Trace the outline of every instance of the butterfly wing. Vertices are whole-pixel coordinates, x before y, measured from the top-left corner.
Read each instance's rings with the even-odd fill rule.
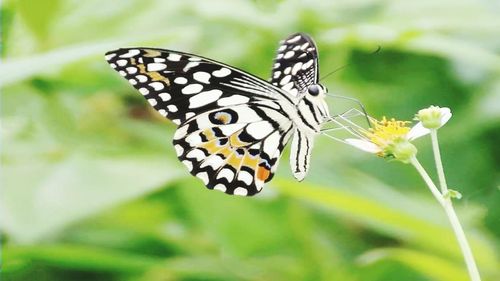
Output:
[[[271,103],[265,105],[243,104],[229,108],[217,109],[203,113],[181,125],[174,136],[174,144],[179,158],[187,167],[192,174],[200,178],[208,188],[220,190],[229,194],[244,195],[253,195],[261,191],[263,185],[271,179],[277,166],[280,155],[292,132],[292,121],[282,113],[280,109]]]
[[[278,88],[265,81],[233,67],[195,55],[167,50],[146,48],[129,48],[107,52],[106,57],[109,64],[135,87],[160,114],[176,123],[179,127],[174,137],[174,144],[179,160],[186,165],[190,172],[201,179],[208,188],[221,190],[229,194],[252,195],[260,191],[265,183],[271,179],[276,167],[283,148],[289,140],[292,130],[292,122],[284,109],[284,104],[293,104],[292,98]]]
[[[294,96],[304,92],[308,86],[318,83],[319,78],[317,49],[315,43],[308,35],[301,33],[297,33],[291,35],[280,43],[274,63],[270,82],[274,85],[281,88]]]
[[[281,42],[274,64],[272,72],[272,77],[270,82],[274,85],[279,87],[296,97],[300,94],[305,93],[310,85],[317,84],[319,79],[317,47],[314,42],[308,35],[301,33],[297,33],[291,35]],[[312,149],[314,142],[314,135],[303,132],[296,128],[293,137],[290,156],[290,166],[294,175],[297,180],[302,181],[307,173],[309,168]],[[306,97],[298,104],[299,114],[301,115],[313,108]],[[310,116],[314,116],[313,112]]]

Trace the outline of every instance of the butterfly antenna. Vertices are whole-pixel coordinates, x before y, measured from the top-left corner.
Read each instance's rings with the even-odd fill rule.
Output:
[[[336,69],[323,76],[319,79],[320,81],[326,78],[332,74],[336,73],[336,72],[345,68],[351,64],[349,63],[344,65],[340,67],[339,67]]]
[[[372,127],[366,110],[364,106],[359,100],[355,98],[338,95],[332,94],[327,93],[326,95],[331,97],[334,98],[339,98],[349,100],[354,102],[358,104],[363,114],[366,119],[367,123],[370,128]]]
[[[345,68],[350,65],[352,64],[350,63],[344,65],[340,67],[339,67],[323,76],[319,79],[320,81],[326,78],[332,74]],[[376,50],[371,53],[370,54],[370,55],[374,55],[378,53],[379,53],[382,48],[380,45],[378,45]]]

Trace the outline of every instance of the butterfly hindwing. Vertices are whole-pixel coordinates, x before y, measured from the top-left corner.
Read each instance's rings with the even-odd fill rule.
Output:
[[[274,85],[281,88],[294,96],[304,92],[309,85],[316,84],[318,81],[318,58],[317,49],[315,43],[308,35],[301,33],[296,33],[291,35],[280,43],[274,63],[270,82]]]
[[[133,85],[160,114],[176,123],[179,127],[174,136],[174,146],[180,161],[188,168],[191,173],[201,179],[208,188],[220,190],[229,194],[244,195],[252,195],[260,192],[264,184],[272,178],[282,151],[292,133],[292,121],[283,109],[283,103],[293,103],[282,90],[265,81],[240,70],[218,62],[190,54],[160,49],[142,48],[129,48],[107,52],[106,58],[112,67]]]
[[[230,194],[243,195],[253,195],[261,191],[263,185],[271,179],[277,166],[281,152],[289,139],[292,127],[292,122],[277,109],[271,106],[267,107],[245,104],[228,108],[218,109],[204,113],[181,125],[175,135],[173,141],[179,160],[184,163],[192,174],[200,178],[209,189],[216,189]]]

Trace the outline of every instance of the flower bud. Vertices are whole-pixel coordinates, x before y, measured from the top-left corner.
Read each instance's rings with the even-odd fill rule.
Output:
[[[411,159],[412,158],[416,156],[417,152],[417,148],[406,139],[404,138],[400,138],[396,140],[395,140],[390,146],[386,148],[386,154],[392,155],[395,159],[400,161],[404,163],[409,163]]]
[[[424,128],[431,129],[436,129],[441,127],[443,122],[443,109],[437,106],[431,106],[428,108],[419,110],[417,114],[416,115],[416,120],[418,120],[423,123],[422,124]]]

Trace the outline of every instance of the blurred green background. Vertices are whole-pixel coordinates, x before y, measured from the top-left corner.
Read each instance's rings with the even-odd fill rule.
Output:
[[[359,98],[373,117],[389,116],[410,121],[417,110],[431,105],[450,106],[455,116],[440,132],[443,159],[450,187],[461,191],[464,197],[455,204],[473,249],[484,280],[499,280],[500,218],[500,2],[494,1],[451,0],[437,1],[362,0],[320,1],[173,1],[127,0],[121,1],[23,0],[3,2],[1,9],[2,41],[1,84],[1,170],[0,216],[2,239],[2,280],[120,280],[159,281],[182,280],[377,280],[455,281],[468,280],[461,254],[444,214],[411,166],[386,161],[318,136],[309,175],[303,183],[294,182],[288,164],[288,150],[284,155],[277,175],[258,196],[251,198],[233,197],[208,190],[177,161],[171,141],[175,126],[152,111],[141,96],[106,64],[102,54],[111,49],[128,46],[151,46],[195,53],[231,64],[267,79],[278,41],[297,30],[309,33],[319,45],[321,73],[326,73],[346,64],[350,64],[323,81],[331,93]],[[434,176],[429,139],[418,140],[419,158]],[[376,55],[371,54],[379,45],[382,49]]]

